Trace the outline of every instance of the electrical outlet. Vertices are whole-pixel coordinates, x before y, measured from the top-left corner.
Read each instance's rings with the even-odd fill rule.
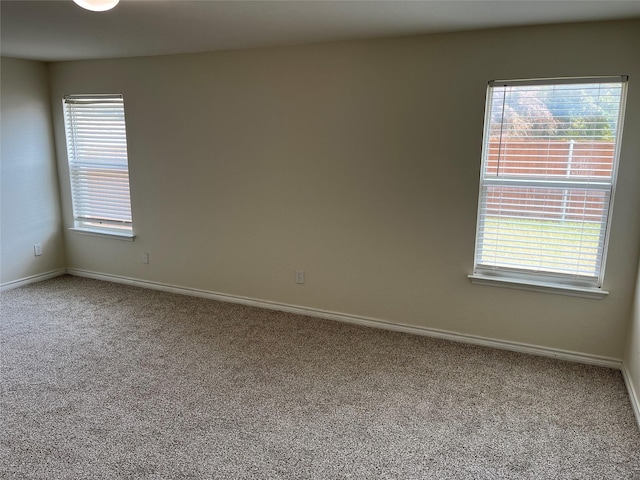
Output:
[[[305,283],[304,272],[303,270],[297,270],[295,273],[295,283],[298,284],[303,284]]]
[[[149,256],[148,252],[144,252],[142,258],[142,260],[143,264],[149,264]]]
[[[34,244],[34,256],[41,256],[42,254],[42,247],[40,243],[36,243],[38,244]]]

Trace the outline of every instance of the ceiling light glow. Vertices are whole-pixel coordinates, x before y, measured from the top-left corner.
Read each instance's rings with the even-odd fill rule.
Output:
[[[76,4],[85,9],[93,11],[100,12],[109,10],[113,8],[118,4],[120,0],[73,0]]]

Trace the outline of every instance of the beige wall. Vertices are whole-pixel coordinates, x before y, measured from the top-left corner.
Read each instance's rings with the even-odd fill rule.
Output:
[[[626,352],[624,359],[624,364],[627,375],[627,379],[630,385],[632,391],[631,398],[636,400],[636,413],[640,413],[640,267],[636,284],[635,299],[628,334],[628,342]],[[640,424],[640,415],[638,419]]]
[[[0,166],[1,221],[0,232],[0,285],[66,267],[64,252],[54,145],[53,141],[47,67],[44,63],[2,57],[1,62],[1,93]],[[36,242],[42,245],[43,256],[35,257],[33,246]]]
[[[512,29],[217,53],[52,64],[51,69],[53,115],[58,149],[65,226],[72,224],[60,97],[66,93],[124,93],[127,120],[134,229],[138,238],[132,243],[65,232],[69,267],[382,319],[389,321],[622,359],[633,293],[640,234],[639,144],[640,118],[640,64],[636,45],[640,44],[640,21]],[[627,119],[605,285],[611,296],[598,300],[472,285],[466,277],[472,270],[485,90],[490,79],[630,74]],[[294,270],[305,269],[306,285],[294,284]],[[141,263],[144,251],[150,253],[150,265]]]

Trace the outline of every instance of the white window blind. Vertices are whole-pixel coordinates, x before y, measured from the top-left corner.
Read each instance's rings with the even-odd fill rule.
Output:
[[[132,229],[126,131],[123,99],[122,95],[67,95],[63,100],[65,116],[67,147],[75,227],[98,231],[131,233]]]
[[[627,77],[572,79],[491,82],[488,87],[479,199],[474,275],[594,288],[602,287],[609,224],[615,183]]]

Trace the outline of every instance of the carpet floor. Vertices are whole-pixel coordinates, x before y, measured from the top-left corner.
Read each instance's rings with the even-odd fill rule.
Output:
[[[277,312],[69,276],[65,276],[1,293],[1,380],[0,477],[4,479],[592,479],[640,479],[640,433],[619,371]]]

